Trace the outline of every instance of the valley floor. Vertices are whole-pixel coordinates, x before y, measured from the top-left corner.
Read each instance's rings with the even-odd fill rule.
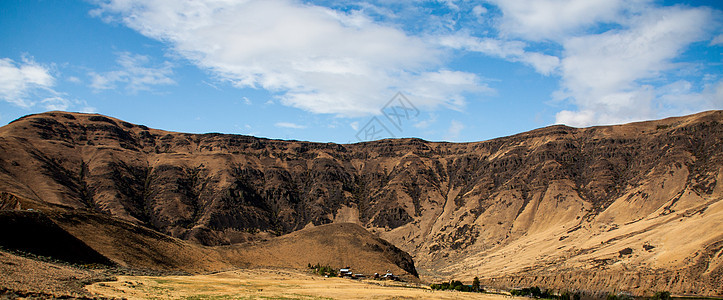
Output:
[[[86,289],[97,296],[132,299],[489,299],[510,299],[510,296],[488,294],[466,293],[447,291],[433,291],[429,289],[400,283],[365,280],[361,281],[337,278],[326,278],[294,270],[248,269],[216,273],[208,275],[182,276],[118,276],[118,280],[110,282],[100,282],[89,285]]]

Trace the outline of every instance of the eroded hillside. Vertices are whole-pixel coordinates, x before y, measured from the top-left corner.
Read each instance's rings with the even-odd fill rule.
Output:
[[[96,213],[147,226],[170,236],[209,245],[232,244],[293,232],[309,225],[354,221],[413,255],[422,277],[484,278],[488,284],[514,286],[534,285],[593,290],[625,290],[637,293],[656,290],[713,295],[723,295],[723,187],[717,183],[723,179],[723,112],[715,111],[684,117],[624,125],[578,129],[562,126],[553,126],[508,137],[474,143],[436,143],[415,139],[385,140],[347,145],[271,140],[239,135],[175,133],[153,129],[104,116],[58,112],[27,116],[0,128],[0,197],[4,209],[61,209]]]

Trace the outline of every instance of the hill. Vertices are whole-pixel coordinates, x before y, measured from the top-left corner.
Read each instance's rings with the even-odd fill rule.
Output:
[[[354,272],[369,275],[376,273],[383,275],[388,270],[395,274],[403,274],[405,279],[413,281],[418,275],[411,256],[383,240],[371,234],[359,225],[351,223],[334,223],[307,228],[266,241],[244,245],[237,245],[221,248],[229,250],[230,260],[236,257],[242,257],[245,263],[258,267],[276,267],[302,269],[308,266],[317,264],[341,267],[352,266]]]
[[[723,111],[712,111],[689,116],[615,126],[572,128],[558,125],[488,141],[472,143],[436,143],[415,139],[386,140],[346,145],[274,140],[237,135],[176,133],[158,130],[99,115],[53,112],[23,117],[0,129],[0,206],[7,209],[33,209],[93,215],[147,228],[194,247],[257,243],[274,236],[292,233],[308,226],[340,222],[355,222],[412,255],[423,278],[470,278],[476,275],[489,284],[504,286],[540,286],[596,291],[624,290],[639,294],[664,289],[680,294],[723,295],[723,278],[723,186],[717,183],[723,179]]]

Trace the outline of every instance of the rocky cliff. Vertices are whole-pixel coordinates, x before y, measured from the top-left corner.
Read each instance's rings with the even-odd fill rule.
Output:
[[[293,232],[307,226],[338,222],[358,223],[412,255],[423,278],[454,278],[466,280],[477,275],[491,285],[508,286],[540,285],[563,289],[628,291],[639,294],[665,289],[680,294],[723,295],[723,186],[716,184],[723,179],[723,111],[713,111],[690,116],[616,126],[582,128],[554,126],[489,141],[470,143],[436,143],[415,139],[386,140],[346,145],[262,139],[248,136],[217,134],[186,134],[158,130],[99,115],[55,112],[26,116],[0,128],[0,206],[4,209],[45,209],[92,212],[146,226],[173,237],[210,245],[240,243]]]

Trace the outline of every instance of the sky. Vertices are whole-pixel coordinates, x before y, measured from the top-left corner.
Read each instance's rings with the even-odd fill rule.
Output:
[[[469,142],[487,140],[555,124],[577,127],[616,124],[684,115],[723,107],[723,1],[577,0],[392,1],[298,0],[4,0],[0,2],[0,126],[27,114],[56,110],[98,113],[164,130],[194,133],[216,132],[319,142],[351,143],[386,138],[414,137],[432,141]]]

